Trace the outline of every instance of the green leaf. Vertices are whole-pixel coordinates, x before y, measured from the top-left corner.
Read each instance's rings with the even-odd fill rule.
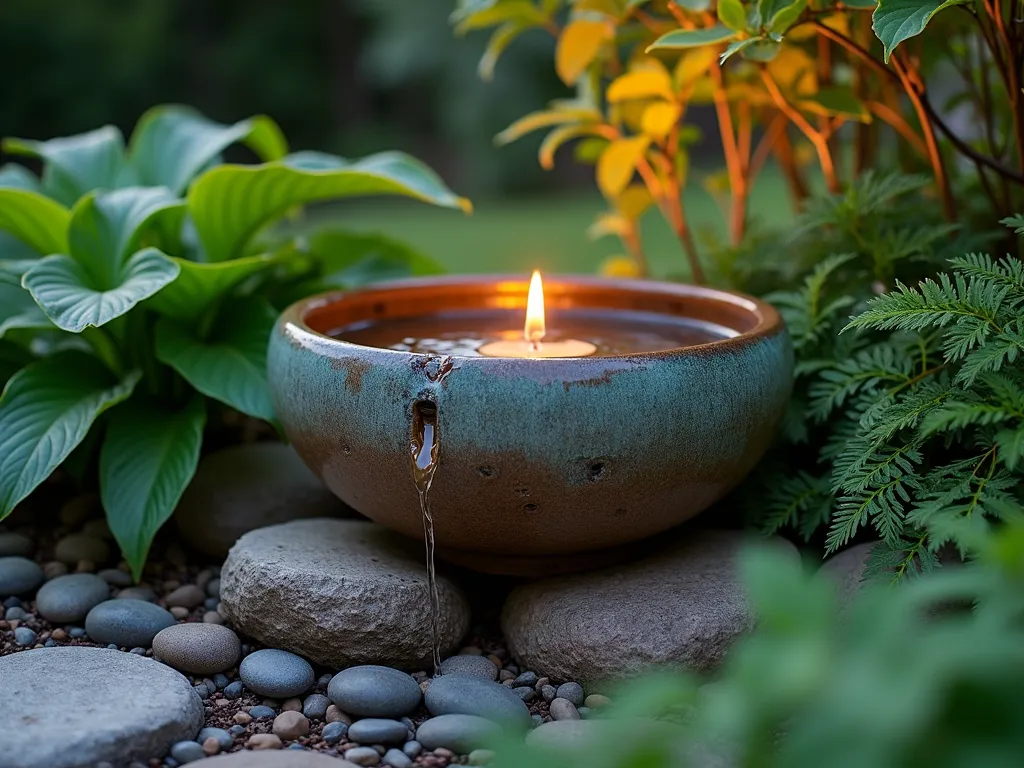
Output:
[[[12,163],[8,163],[0,166],[0,188],[20,189],[33,192],[41,192],[42,188],[39,179],[30,171],[22,166]]]
[[[209,261],[222,261],[239,255],[246,242],[255,232],[295,206],[313,202],[357,196],[385,194],[403,195],[447,207],[471,210],[470,202],[453,194],[435,173],[419,161],[401,152],[384,152],[355,161],[318,154],[293,156],[282,161],[253,166],[224,165],[207,172],[193,184],[188,197],[188,208]]]
[[[767,62],[772,60],[777,56],[781,49],[781,44],[773,40],[761,38],[753,38],[753,44],[744,48],[741,55],[746,60],[761,62]]]
[[[34,360],[33,355],[24,347],[7,340],[0,339],[0,387],[16,373]]]
[[[799,107],[814,113],[833,116],[838,115],[857,120],[866,123],[871,121],[871,114],[862,101],[858,99],[850,86],[839,85],[822,88],[810,97],[799,102]]]
[[[1024,214],[1015,214],[1015,215],[1004,218],[999,221],[1003,225],[1014,229],[1014,234],[1020,235],[1024,233]]]
[[[94,421],[103,411],[128,397],[139,378],[138,372],[132,372],[118,382],[94,357],[80,351],[65,351],[31,364],[12,376],[0,398],[0,520],[5,517],[60,464],[83,439]]]
[[[110,284],[104,283],[77,261],[65,255],[55,255],[44,258],[24,275],[23,284],[48,317],[61,329],[77,334],[90,326],[98,327],[126,313],[139,302],[153,295],[178,276],[179,265],[155,248],[147,248],[137,252],[124,263]]]
[[[747,13],[741,0],[718,0],[717,7],[717,15],[720,22],[734,31],[745,31],[747,24]]]
[[[0,188],[0,229],[10,234],[28,245],[42,255],[68,251],[67,233],[72,214],[58,203],[36,192],[13,188]]]
[[[216,263],[199,263],[175,257],[171,260],[178,265],[180,271],[177,278],[149,300],[147,306],[164,315],[180,320],[189,322],[197,320],[212,303],[246,278],[266,268],[274,262],[275,257],[271,254],[262,254]]]
[[[106,126],[87,133],[43,141],[37,141],[12,138],[5,139],[1,146],[5,152],[39,158],[44,161],[43,190],[50,196],[67,206],[74,204],[80,197],[97,188],[116,188],[125,174],[124,141],[121,133],[115,126]]]
[[[1014,470],[1024,458],[1024,424],[1020,424],[1016,429],[1003,429],[996,434],[996,441],[1003,461],[1008,469]]]
[[[767,31],[782,35],[791,27],[801,15],[807,6],[807,0],[760,0],[758,8],[762,21],[763,28]]]
[[[173,105],[153,108],[141,117],[131,139],[129,157],[135,171],[137,183],[145,186],[166,187],[176,194],[182,194],[192,179],[232,143],[241,142],[249,146],[265,161],[278,160],[287,153],[287,145],[281,130],[270,117],[258,116],[228,126],[209,120],[197,111],[187,107]]]
[[[645,50],[649,51],[660,49],[685,49],[705,46],[733,40],[736,36],[735,32],[722,24],[717,24],[712,27],[695,30],[675,30],[660,37]]]
[[[101,497],[110,529],[119,544],[136,580],[140,578],[142,569],[155,534],[171,515],[197,467],[206,416],[203,398],[194,395],[186,407],[177,411],[167,411],[158,404],[134,399],[113,410],[101,451],[99,464]]]
[[[853,9],[872,9],[877,6],[878,0],[844,0],[843,4],[846,8]]]
[[[53,327],[50,321],[34,301],[29,293],[21,287],[20,283],[13,285],[0,280],[0,339],[9,331],[20,329],[34,330],[49,329]]]
[[[969,0],[880,0],[872,16],[872,27],[878,39],[884,44],[884,59],[887,64],[894,49],[903,41],[921,33],[934,15],[947,7],[966,3]]]
[[[229,310],[222,313],[209,338],[201,338],[189,328],[168,318],[161,318],[156,324],[156,353],[159,360],[175,369],[198,391],[251,416],[272,421],[274,413],[266,378],[267,345],[276,317],[274,310],[262,300],[247,299],[233,302]]]
[[[401,242],[391,239],[379,234],[360,234],[337,230],[319,232],[311,239],[310,252],[320,260],[322,277],[321,281],[325,287],[349,287],[402,277],[436,274],[444,271],[436,261]]]
[[[720,64],[724,64],[730,57],[756,43],[761,41],[762,38],[757,37],[734,41],[727,47],[720,57]]]

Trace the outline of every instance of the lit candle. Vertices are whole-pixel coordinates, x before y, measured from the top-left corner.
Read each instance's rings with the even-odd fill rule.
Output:
[[[531,358],[559,358],[588,356],[596,352],[596,346],[588,342],[574,339],[542,342],[546,333],[543,287],[540,271],[533,271],[528,294],[523,340],[505,340],[495,341],[482,345],[478,350],[481,355],[492,357]]]

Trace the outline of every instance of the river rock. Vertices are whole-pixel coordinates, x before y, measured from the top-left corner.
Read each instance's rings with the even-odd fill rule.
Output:
[[[109,547],[103,540],[80,534],[72,534],[59,540],[56,545],[54,554],[56,560],[71,566],[83,560],[99,563],[105,562],[109,556]]]
[[[440,675],[457,674],[471,676],[493,681],[497,679],[499,671],[498,667],[486,657],[470,655],[456,655],[443,660],[439,666],[438,671]]]
[[[348,728],[348,738],[352,741],[362,744],[403,744],[408,738],[408,727],[403,723],[397,720],[377,718],[365,718],[355,722]]]
[[[359,768],[354,763],[305,750],[301,751],[286,750],[276,751],[250,751],[246,750],[227,755],[223,755],[205,760],[201,763],[202,768]]]
[[[10,532],[2,532],[0,535],[0,558],[12,556],[26,557],[29,558],[33,555],[35,548],[33,541],[28,537],[18,533]]]
[[[33,561],[21,556],[0,557],[0,598],[28,594],[32,593],[43,584],[45,577],[43,569]]]
[[[153,660],[119,651],[84,647],[59,647],[32,650],[0,658],[0,678],[6,701],[17,705],[5,708],[0,729],[0,760],[5,768],[81,768],[107,762],[120,767],[134,760],[145,762],[155,755],[164,755],[173,743],[194,738],[204,719],[203,704],[183,675]]]
[[[462,714],[447,714],[431,718],[421,724],[416,733],[416,740],[428,749],[446,748],[460,754],[466,754],[477,748],[491,745],[501,734],[500,726],[488,719],[474,715]]]
[[[263,696],[281,699],[300,695],[312,687],[315,681],[313,668],[306,660],[292,653],[277,649],[263,649],[250,654],[244,658],[239,668],[239,677],[247,688]]]
[[[391,718],[405,716],[419,705],[421,698],[420,687],[410,675],[392,668],[375,665],[363,665],[343,670],[332,678],[328,687],[328,697],[342,711],[361,717],[378,717]]]
[[[174,617],[166,610],[152,603],[140,600],[124,599],[111,599],[98,604],[89,611],[85,621],[86,632],[94,642],[106,645],[111,644],[127,648],[148,648],[152,645],[154,637],[162,630],[176,624]]]
[[[584,573],[540,580],[517,587],[506,600],[501,621],[511,654],[525,666],[551,678],[589,683],[635,676],[654,667],[681,667],[700,672],[714,671],[735,640],[753,627],[754,617],[737,572],[737,557],[746,538],[740,531],[688,531],[671,539],[660,551],[639,561]],[[776,544],[797,558],[795,547],[779,539]]]
[[[457,714],[477,715],[499,723],[504,723],[525,728],[530,725],[530,712],[523,700],[507,686],[479,678],[460,675],[446,675],[432,679],[423,699],[432,715]]]
[[[94,574],[83,573],[61,576],[50,580],[39,589],[36,598],[37,611],[45,618],[54,623],[59,624],[78,622],[85,618],[92,608],[108,599],[110,592],[109,585],[101,578]]]
[[[319,519],[302,520],[253,531],[243,536],[231,550],[221,572],[221,611],[239,630],[266,645],[290,649],[326,666],[342,668],[371,662],[412,670],[422,669],[431,659],[431,611],[421,545],[367,521]],[[469,603],[458,585],[441,575],[437,582],[440,604],[438,619],[441,652],[451,652],[469,629]]]
[[[356,514],[337,499],[307,467],[291,447],[278,442],[258,442],[230,448],[208,455],[201,460],[196,473],[177,505],[174,518],[184,540],[197,550],[211,556],[223,557],[239,537],[252,530],[297,519],[327,516],[351,516]]]
[[[160,631],[152,640],[154,656],[180,671],[198,675],[207,675],[225,671],[236,664],[241,654],[240,638],[229,628],[221,625],[205,623],[184,623],[170,626]]]

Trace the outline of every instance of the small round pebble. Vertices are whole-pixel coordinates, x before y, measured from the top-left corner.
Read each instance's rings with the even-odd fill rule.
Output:
[[[326,724],[322,730],[322,737],[326,743],[332,745],[337,743],[343,739],[347,734],[349,726],[342,722],[332,722]]]
[[[421,698],[420,688],[410,675],[392,668],[374,665],[363,665],[346,669],[334,676],[328,688],[328,695],[332,702],[346,712],[362,717],[398,717],[408,714],[419,705]]]
[[[168,610],[176,620],[184,620],[189,616],[190,612],[188,609],[180,606],[171,606]]]
[[[248,709],[248,714],[253,718],[276,717],[277,713],[273,708],[263,705],[258,705]]]
[[[331,703],[329,699],[323,694],[314,693],[306,697],[302,705],[302,712],[307,718],[320,720],[326,717],[327,710]]]
[[[282,711],[289,711],[302,712],[302,700],[297,698],[291,698],[284,701],[281,705]]]
[[[96,574],[104,579],[107,583],[115,587],[124,588],[130,587],[133,582],[132,576],[128,573],[119,569],[105,569],[100,571]]]
[[[36,597],[36,605],[38,613],[51,622],[60,624],[79,621],[85,618],[91,609],[109,598],[110,586],[102,579],[94,574],[69,574],[49,581],[40,588]]]
[[[583,706],[578,708],[578,712],[580,715],[581,719],[588,719],[593,711],[590,708]]]
[[[235,681],[228,684],[223,690],[224,697],[230,700],[234,700],[239,698],[243,694],[244,688],[243,684],[239,681]]]
[[[206,755],[201,744],[195,741],[181,741],[176,743],[172,746],[170,751],[171,757],[180,764],[185,764],[204,759]]]
[[[105,562],[109,556],[109,547],[104,540],[81,534],[72,534],[59,540],[56,545],[54,553],[55,559],[68,565],[74,565],[83,560],[99,563]]]
[[[412,740],[405,743],[402,751],[409,757],[414,759],[420,755],[423,749],[423,747],[421,743],[415,740]]]
[[[537,727],[544,724],[544,718],[540,714],[534,713],[531,716],[532,727],[536,728]]]
[[[83,525],[81,533],[86,536],[98,539],[104,539],[111,540],[113,536],[106,520],[102,518],[90,520]]]
[[[379,764],[381,756],[376,750],[371,747],[355,747],[345,751],[344,755],[344,759],[357,765],[364,766],[374,766]]]
[[[10,532],[5,533],[0,533],[0,557],[16,556],[29,558],[33,555],[35,547],[33,541],[28,537],[18,533]]]
[[[527,686],[531,687],[535,686],[538,681],[538,677],[533,671],[526,671],[518,675],[514,680],[513,687]]]
[[[174,589],[171,593],[166,596],[166,602],[168,606],[180,607],[191,609],[203,604],[205,597],[205,593],[197,585],[191,584],[187,584]]]
[[[220,613],[211,610],[204,613],[202,619],[203,623],[220,625],[224,623],[224,620]]]
[[[237,723],[229,728],[227,732],[233,737],[243,734],[245,731],[245,727]],[[243,712],[238,714],[244,714]]]
[[[577,707],[583,705],[585,698],[584,689],[578,682],[568,682],[558,686],[555,697],[567,700]]]
[[[16,556],[0,557],[0,597],[29,594],[33,592],[43,584],[45,577],[43,570],[37,563],[24,557]]]
[[[557,698],[550,703],[549,712],[551,716],[554,720],[577,720],[581,719],[578,711],[575,705],[567,699]]]
[[[495,752],[487,749],[478,749],[472,751],[468,756],[468,764],[472,766],[486,766],[495,760]]]
[[[488,744],[500,735],[501,727],[489,720],[478,716],[465,714],[451,714],[434,717],[425,721],[418,727],[415,740],[427,749],[447,748],[465,754],[478,747]]]
[[[366,718],[355,722],[348,728],[348,738],[353,741],[362,744],[374,745],[379,744],[401,744],[407,740],[409,728],[403,723],[395,720],[376,718]]]
[[[597,709],[606,706],[611,703],[611,700],[606,696],[599,694],[590,694],[584,699],[584,705],[591,709]]]
[[[8,621],[17,620],[23,620],[28,615],[22,607],[14,606],[5,610],[4,619]]]
[[[73,627],[69,629],[69,634],[72,639],[80,639],[85,637],[86,635],[84,628],[78,627]]]
[[[213,678],[215,685],[218,690],[222,690],[228,686],[231,682],[229,678],[222,673],[216,673]]]
[[[412,768],[413,761],[399,749],[391,748],[386,751],[383,757],[382,762],[386,765],[396,768]]]
[[[229,732],[217,727],[206,727],[201,729],[196,738],[197,742],[202,743],[210,738],[214,738],[218,743],[222,750],[227,750],[231,748],[233,741],[231,734]]]
[[[327,723],[342,722],[347,725],[351,725],[352,719],[349,715],[332,703],[327,709],[325,719]]]
[[[557,697],[557,690],[554,686],[546,685],[541,688],[540,692],[542,697],[545,702],[550,702]]]
[[[20,646],[24,647],[33,645],[37,639],[37,634],[31,628],[20,626],[14,630],[15,643]]]
[[[217,625],[193,623],[178,624],[174,623],[158,633],[152,640],[154,656],[178,670],[193,674],[209,674],[221,672],[232,667],[239,661],[241,644],[239,638],[230,628]]]
[[[237,725],[242,726],[247,725],[252,722],[253,718],[250,714],[246,712],[241,711],[234,714],[232,719]]]
[[[114,596],[118,599],[137,599],[151,602],[156,600],[156,595],[153,589],[146,585],[136,585],[121,590]]]
[[[276,717],[272,727],[272,731],[283,740],[293,740],[308,735],[309,731],[309,720],[300,712],[291,710],[283,712]]]
[[[459,674],[486,679],[492,681],[497,680],[499,669],[487,657],[470,655],[457,655],[448,658],[441,662],[438,668],[439,675],[452,674]]]
[[[64,564],[58,561],[52,561],[44,564],[43,568],[45,579],[49,580],[68,573],[68,567]]]
[[[512,689],[524,702],[529,703],[536,697],[536,692],[532,687],[526,686],[522,686],[520,687],[515,687]]]
[[[215,756],[221,751],[221,747],[216,738],[210,737],[200,743],[206,756]]]
[[[247,744],[250,748],[258,750],[275,749],[283,749],[283,744],[281,740],[277,735],[270,733],[253,734],[248,740]]]
[[[89,611],[85,621],[85,630],[92,640],[98,643],[114,644],[120,647],[150,647],[157,633],[176,624],[174,618],[169,612],[155,604],[140,600],[121,600],[111,599],[98,604]]]
[[[239,676],[246,687],[260,695],[284,698],[299,695],[311,688],[315,680],[313,668],[305,659],[289,652],[276,649],[263,649],[246,656],[239,667]],[[198,625],[208,628],[219,628],[218,625]]]

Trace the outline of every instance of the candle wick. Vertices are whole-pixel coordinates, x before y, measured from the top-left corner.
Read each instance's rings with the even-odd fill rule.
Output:
[[[535,352],[540,351],[541,347],[541,342],[539,338],[531,338],[530,341],[531,349]]]

